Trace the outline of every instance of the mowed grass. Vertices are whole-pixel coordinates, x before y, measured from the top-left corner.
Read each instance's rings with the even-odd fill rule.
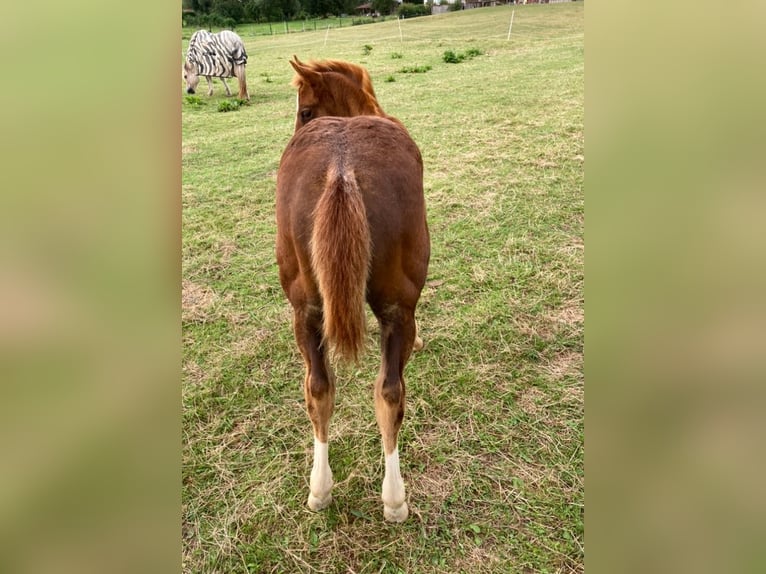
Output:
[[[216,111],[225,94],[217,79],[214,96],[183,104],[183,568],[184,572],[503,573],[583,572],[584,501],[583,438],[584,18],[582,2],[567,4],[487,8],[403,21],[393,21],[336,30],[246,39],[251,104],[229,113]],[[293,339],[290,308],[279,287],[274,251],[274,191],[279,158],[294,129],[295,98],[288,59],[295,53],[302,59],[341,58],[367,66],[383,109],[404,121],[422,151],[425,167],[425,191],[432,242],[430,270],[417,315],[426,346],[406,367],[407,407],[399,445],[411,516],[402,526],[384,523],[380,498],[383,461],[372,401],[372,386],[379,365],[375,323],[370,314],[369,350],[359,366],[339,366],[336,406],[330,432],[330,461],[336,482],[332,506],[318,514],[306,508],[313,441],[302,397],[303,364]],[[481,53],[456,65],[442,61],[446,51]],[[431,66],[425,73],[401,73],[402,68]],[[511,13],[515,8],[513,34],[506,40]]]

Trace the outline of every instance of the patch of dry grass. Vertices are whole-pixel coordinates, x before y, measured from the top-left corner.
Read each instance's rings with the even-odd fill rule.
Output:
[[[218,298],[214,292],[210,289],[196,284],[190,281],[182,280],[182,322],[204,322],[209,316]]]

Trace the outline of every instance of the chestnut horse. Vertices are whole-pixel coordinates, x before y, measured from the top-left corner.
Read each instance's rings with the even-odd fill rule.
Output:
[[[278,172],[276,204],[277,230],[276,251],[281,285],[292,306],[295,337],[305,363],[304,395],[314,434],[314,451],[308,507],[316,512],[331,503],[332,474],[328,461],[328,426],[334,408],[335,380],[329,356],[355,361],[363,351],[366,333],[364,304],[366,300],[379,322],[382,362],[374,388],[375,410],[385,457],[385,472],[382,487],[385,520],[400,522],[408,517],[404,485],[400,472],[397,439],[404,415],[405,393],[403,370],[414,348],[422,348],[413,314],[426,278],[430,249],[423,191],[423,167],[420,151],[403,125],[380,109],[367,70],[354,64],[333,60],[302,63],[295,57],[290,63],[297,73],[292,84],[298,88],[298,105],[294,134],[282,156]]]

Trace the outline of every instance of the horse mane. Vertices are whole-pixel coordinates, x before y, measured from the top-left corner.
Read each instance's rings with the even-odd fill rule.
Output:
[[[349,62],[338,60],[329,59],[325,60],[314,60],[307,62],[300,62],[302,66],[310,70],[321,74],[328,73],[338,73],[353,81],[360,89],[370,106],[375,109],[379,116],[390,118],[382,109],[377,100],[370,76],[366,69],[361,66]],[[300,76],[300,74],[296,74],[291,83],[291,85],[299,89],[306,83],[305,79]]]

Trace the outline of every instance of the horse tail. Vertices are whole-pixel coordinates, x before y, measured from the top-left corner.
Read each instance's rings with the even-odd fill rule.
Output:
[[[233,72],[238,81],[238,99],[243,100],[249,100],[250,98],[247,87],[247,83],[245,69],[245,65],[235,64],[233,68]]]
[[[239,86],[239,91],[238,98],[245,100],[250,99],[247,87],[246,72],[246,65],[248,60],[248,56],[244,44],[241,39],[236,33],[229,31],[223,31],[218,34],[225,36],[226,45],[229,50],[232,63],[233,63],[233,75],[237,78]]]
[[[323,334],[325,342],[329,342],[333,351],[345,360],[356,361],[363,349],[366,335],[364,304],[366,297],[366,287],[371,255],[371,240],[364,202],[353,171],[331,166],[328,171],[325,186],[314,212],[314,225],[312,235],[312,264],[323,303]]]

